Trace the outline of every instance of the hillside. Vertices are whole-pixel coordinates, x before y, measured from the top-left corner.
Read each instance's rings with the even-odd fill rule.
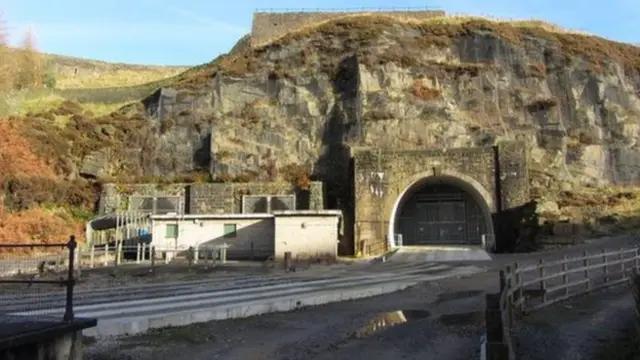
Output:
[[[116,87],[139,85],[148,83],[171,77],[183,72],[189,68],[188,66],[155,66],[115,63],[49,54],[44,54],[45,61],[51,64],[54,68],[56,79],[56,88],[62,89],[77,88],[93,88]]]
[[[185,66],[155,66],[115,63],[50,54],[40,54],[46,67],[47,76],[51,73],[55,80],[55,88],[39,88],[13,92],[0,96],[0,115],[25,115],[48,111],[56,108],[66,101],[70,101],[81,105],[81,107],[94,115],[104,115],[109,114],[130,103],[136,102],[152,93],[156,89],[177,75],[189,69]]]
[[[380,146],[402,148],[443,148],[493,145],[503,139],[526,139],[531,161],[531,183],[533,195],[539,202],[540,222],[581,221],[595,236],[637,228],[640,224],[637,180],[640,173],[639,122],[640,48],[596,37],[567,32],[540,22],[501,22],[469,18],[436,18],[425,21],[401,21],[371,14],[347,16],[304,28],[258,48],[238,46],[232,53],[187,71],[164,83],[164,87],[143,101],[99,117],[71,103],[62,103],[58,109],[10,119],[11,124],[25,141],[34,143],[32,165],[45,160],[57,173],[46,181],[47,195],[37,199],[35,195],[43,186],[40,174],[16,170],[4,180],[22,192],[5,193],[5,208],[12,215],[45,203],[75,214],[86,209],[101,178],[125,181],[176,180],[208,181],[209,170],[214,180],[235,181],[261,180],[288,176],[288,170],[305,171],[328,184],[328,204],[346,200],[346,146]],[[73,193],[68,187],[73,180]]]

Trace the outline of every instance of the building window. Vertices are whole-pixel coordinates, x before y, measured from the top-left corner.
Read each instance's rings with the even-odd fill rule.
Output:
[[[223,227],[223,237],[226,238],[235,238],[237,234],[237,225],[235,224],[224,224]]]
[[[165,237],[168,238],[177,238],[178,236],[178,225],[176,224],[167,224],[165,229],[166,229],[165,233]]]

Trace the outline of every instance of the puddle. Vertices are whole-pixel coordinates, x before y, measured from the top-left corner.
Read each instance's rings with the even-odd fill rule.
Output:
[[[469,291],[464,291],[450,292],[439,294],[435,303],[438,304],[449,301],[466,299],[478,296],[484,294],[484,291],[480,290],[467,290]]]
[[[415,320],[427,318],[431,316],[430,312],[426,310],[397,310],[378,314],[371,318],[367,323],[352,334],[352,337],[357,338],[365,338],[379,331]]]
[[[475,311],[473,312],[457,313],[441,315],[438,319],[441,323],[447,326],[466,325],[482,325],[485,320],[485,315],[484,311]]]

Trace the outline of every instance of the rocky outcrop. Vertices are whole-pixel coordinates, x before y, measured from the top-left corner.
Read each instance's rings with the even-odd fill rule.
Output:
[[[637,178],[640,103],[635,85],[640,81],[636,73],[625,73],[624,65],[611,60],[595,72],[594,64],[576,54],[567,54],[562,47],[541,37],[523,37],[520,44],[513,44],[498,34],[476,31],[451,39],[451,45],[446,47],[429,46],[405,51],[396,59],[388,57],[398,45],[396,39],[417,37],[413,28],[396,26],[393,35],[370,40],[365,49],[351,51],[347,46],[331,74],[319,67],[319,59],[296,65],[301,52],[308,51],[313,59],[324,49],[316,43],[337,43],[347,39],[333,38],[318,39],[322,34],[313,34],[287,44],[264,49],[261,54],[262,69],[239,76],[227,75],[223,68],[215,74],[207,87],[201,87],[198,96],[173,102],[165,112],[150,111],[160,124],[168,117],[179,119],[188,112],[190,117],[185,123],[190,125],[203,115],[215,119],[211,147],[218,170],[240,171],[248,166],[257,170],[269,157],[268,152],[280,162],[312,162],[319,157],[329,139],[340,137],[351,145],[377,145],[397,147],[450,147],[491,145],[500,138],[525,138],[529,140],[533,163],[565,180],[586,183],[619,183]],[[180,125],[164,130],[167,143],[184,144],[189,134]],[[177,152],[187,158],[189,150]]]
[[[199,169],[210,169],[214,177],[250,176],[259,180],[281,176],[274,170],[296,163],[329,183],[328,196],[332,197],[332,187],[343,187],[348,166],[346,146],[379,146],[399,148],[445,148],[492,145],[502,139],[528,140],[531,168],[531,182],[537,197],[558,202],[556,194],[587,186],[630,183],[638,179],[640,166],[639,123],[640,49],[594,37],[556,32],[537,25],[530,27],[476,20],[451,22],[400,23],[381,17],[351,17],[299,32],[257,50],[240,45],[235,52],[183,76],[173,88],[162,89],[144,102],[156,136],[153,147],[130,160],[143,164],[142,157],[151,155],[153,167],[142,167],[156,174],[172,174]],[[345,192],[336,190],[329,206]],[[548,202],[544,208],[556,211]]]

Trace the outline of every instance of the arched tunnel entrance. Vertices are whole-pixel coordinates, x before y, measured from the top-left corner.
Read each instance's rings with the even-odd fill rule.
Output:
[[[488,250],[492,250],[494,243],[494,233],[491,212],[491,206],[492,198],[487,199],[488,194],[467,181],[451,176],[431,176],[422,179],[409,186],[398,198],[392,211],[389,226],[389,243],[390,247],[398,246],[401,237],[403,246],[483,246]]]

